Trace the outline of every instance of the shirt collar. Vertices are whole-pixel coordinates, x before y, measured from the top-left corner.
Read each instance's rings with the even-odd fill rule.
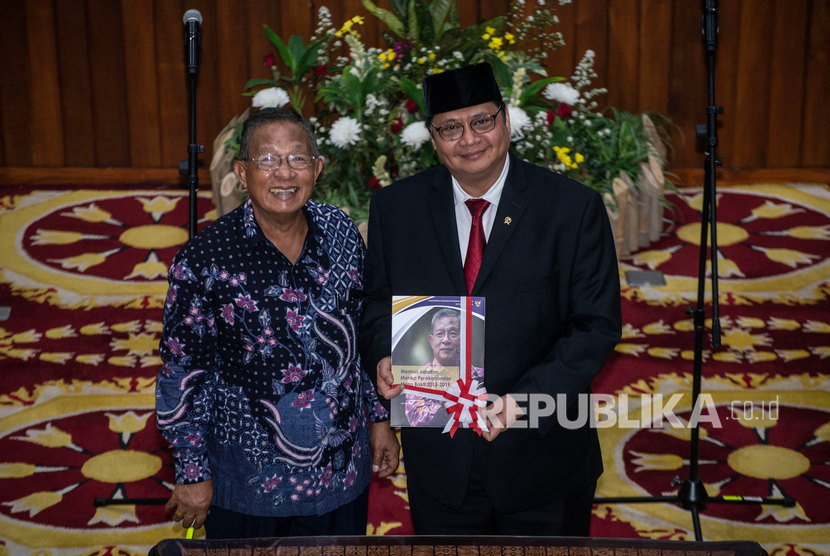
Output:
[[[269,241],[265,236],[255,218],[252,204],[249,197],[242,205],[242,226],[243,234],[250,243],[255,244],[264,241]],[[310,201],[301,208],[307,220],[308,231],[306,237],[306,250],[317,246],[316,238],[322,236],[322,231],[315,218],[316,212],[308,210],[308,205],[314,201]]]
[[[499,176],[494,183],[481,198],[498,207],[498,205],[504,186],[509,169],[510,161],[509,155],[506,155],[505,162],[502,170]],[[455,207],[465,202],[466,200],[474,198],[462,189],[456,178],[452,176],[452,182],[454,202]]]

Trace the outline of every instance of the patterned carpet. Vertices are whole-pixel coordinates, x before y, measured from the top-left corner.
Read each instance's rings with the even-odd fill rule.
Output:
[[[167,264],[187,236],[187,193],[172,189],[5,189],[0,190],[0,237],[7,246],[0,261],[0,307],[10,307],[10,316],[0,326],[0,554],[143,554],[161,538],[183,537],[182,529],[168,522],[160,505],[93,505],[95,498],[167,497],[173,478],[169,453],[155,430],[153,390]],[[719,189],[718,205],[719,281],[723,348],[714,351],[706,337],[702,380],[711,422],[702,424],[699,473],[710,495],[791,496],[798,502],[794,509],[768,505],[710,505],[700,515],[706,540],[757,540],[772,554],[830,554],[830,256],[830,188],[823,186],[769,184]],[[673,494],[672,478],[688,476],[689,428],[644,427],[643,394],[668,400],[674,393],[684,394],[672,411],[684,423],[689,420],[694,331],[685,309],[696,301],[701,192],[684,189],[665,211],[666,233],[657,243],[621,260],[621,270],[659,270],[666,276],[666,287],[623,287],[624,338],[594,386],[615,405],[620,425],[600,429],[606,469],[599,486],[599,497]],[[595,506],[592,535],[608,537],[693,539],[690,513],[672,504],[602,504]],[[387,480],[373,482],[369,534],[408,534],[406,478],[403,472]],[[199,201],[200,226],[215,218],[207,194]]]

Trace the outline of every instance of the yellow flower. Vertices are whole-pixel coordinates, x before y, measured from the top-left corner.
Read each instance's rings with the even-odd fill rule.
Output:
[[[481,36],[481,38],[486,41],[490,39],[491,37],[491,35],[487,33],[486,33]]]
[[[567,170],[577,169],[580,163],[584,161],[584,156],[580,153],[575,153],[573,159],[570,155],[570,148],[554,146],[553,148],[560,162],[564,165]]]
[[[347,34],[350,34],[357,38],[361,38],[359,33],[355,28],[354,30],[354,25],[362,25],[364,22],[364,18],[361,16],[354,16],[349,20],[345,22],[340,29],[334,35],[340,38]]]
[[[493,37],[491,41],[489,42],[488,46],[493,50],[497,51],[501,49],[503,42],[502,38],[497,37]]]
[[[509,44],[515,44],[515,36],[511,33],[507,33],[504,35],[504,39],[508,41]]]
[[[426,63],[427,59],[424,57],[419,57],[417,61],[418,63],[418,64],[422,65]]]
[[[493,34],[496,32],[496,29],[490,26],[489,26],[485,28],[485,32],[488,34],[492,35]]]
[[[436,59],[436,55],[434,53],[430,53],[428,56],[429,61],[434,61]]]

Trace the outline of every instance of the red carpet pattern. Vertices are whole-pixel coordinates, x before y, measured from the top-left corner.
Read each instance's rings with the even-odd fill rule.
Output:
[[[758,185],[720,189],[718,196],[718,274],[722,347],[715,350],[711,344],[711,304],[706,306],[706,332],[703,345],[702,394],[708,395],[715,423],[701,423],[698,473],[710,496],[793,497],[797,503],[793,509],[774,505],[710,505],[700,514],[704,539],[749,539],[761,542],[770,554],[818,554],[830,552],[830,401],[830,325],[828,295],[830,286],[830,196],[825,186]],[[623,284],[624,334],[614,356],[595,382],[596,390],[635,401],[619,414],[642,420],[641,395],[662,396],[665,403],[674,392],[684,395],[673,411],[684,424],[690,420],[694,338],[693,322],[685,309],[696,304],[702,194],[697,190],[685,190],[670,196],[673,206],[665,211],[667,234],[650,248],[623,259],[620,270],[660,270],[665,274],[667,286],[635,288]],[[664,425],[647,428],[608,428],[601,431],[606,471],[599,484],[599,496],[665,496],[678,494],[672,480],[688,478],[691,430]],[[624,524],[639,535],[654,538],[693,539],[691,512],[669,503],[598,505],[593,531]],[[707,299],[711,302],[711,282],[707,281]]]
[[[173,477],[169,452],[155,430],[153,393],[167,264],[187,236],[187,193],[171,189],[4,189],[0,197],[0,235],[7,246],[0,264],[0,305],[11,309],[0,328],[0,554],[143,554],[162,537],[183,537],[182,529],[171,524],[159,505],[93,505],[94,498],[167,497]],[[706,335],[702,384],[718,422],[701,425],[700,474],[709,495],[793,496],[797,507],[712,505],[702,512],[702,531],[707,540],[746,539],[760,541],[771,554],[830,554],[830,314],[830,191],[826,186],[768,185],[720,189],[718,197],[719,285],[723,347],[715,351]],[[616,426],[600,429],[606,469],[599,486],[599,497],[664,495],[676,492],[672,477],[688,477],[689,429],[643,425],[642,395],[685,394],[672,409],[681,423],[689,420],[694,331],[686,309],[696,299],[701,194],[698,190],[671,194],[662,240],[621,261],[620,270],[662,270],[668,283],[663,287],[631,287],[623,282],[624,337],[595,385],[636,428]],[[663,504],[602,504],[595,506],[592,534],[597,536],[693,539],[689,511]],[[404,467],[394,478],[373,481],[369,534],[410,534]],[[199,198],[200,227],[215,218],[208,195]]]

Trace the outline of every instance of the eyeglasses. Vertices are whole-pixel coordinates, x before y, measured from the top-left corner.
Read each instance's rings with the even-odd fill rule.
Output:
[[[492,131],[495,127],[495,119],[504,107],[503,103],[493,115],[481,115],[477,116],[467,124],[475,134],[484,134]],[[433,127],[444,141],[454,141],[458,140],[463,136],[465,128],[464,124],[452,121],[439,127],[433,125]]]
[[[444,330],[439,330],[431,335],[436,338],[440,341],[443,341],[447,336],[451,340],[455,340],[459,338],[459,332],[454,330],[447,332],[442,331]]]
[[[278,170],[281,166],[283,157],[273,153],[266,153],[251,160],[253,161],[258,169],[267,172]],[[295,170],[303,170],[308,168],[317,157],[307,155],[307,154],[296,153],[284,156],[289,167]]]

